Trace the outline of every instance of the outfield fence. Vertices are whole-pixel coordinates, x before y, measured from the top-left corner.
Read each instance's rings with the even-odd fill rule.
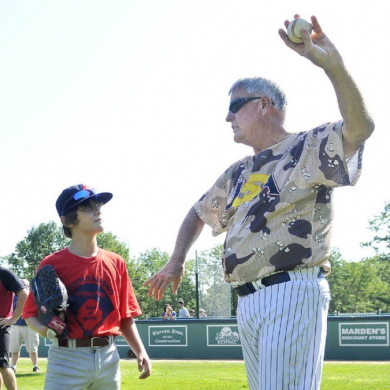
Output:
[[[181,319],[169,322],[163,321],[159,318],[136,321],[138,330],[149,355],[154,359],[199,359],[222,360],[239,360],[243,358],[242,353],[240,337],[235,317],[225,318],[204,317],[199,319],[195,318]],[[361,360],[384,361],[390,361],[390,337],[389,333],[390,323],[390,314],[360,316],[362,315],[346,315],[340,316],[329,315],[328,320],[328,334],[326,343],[325,360],[346,360],[357,361]],[[131,352],[123,337],[116,337],[116,342],[121,358],[133,357]],[[38,352],[40,357],[47,357],[50,340],[41,338]],[[27,357],[28,355],[24,347],[21,351],[21,357]]]

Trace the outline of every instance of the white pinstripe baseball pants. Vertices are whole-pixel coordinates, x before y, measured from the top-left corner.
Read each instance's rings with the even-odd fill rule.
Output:
[[[291,281],[266,287],[239,299],[237,317],[238,324],[249,385],[251,390],[320,390],[321,377],[325,346],[327,326],[327,315],[330,298],[329,285],[325,278],[318,278],[320,268],[315,267],[307,269],[289,272]]]

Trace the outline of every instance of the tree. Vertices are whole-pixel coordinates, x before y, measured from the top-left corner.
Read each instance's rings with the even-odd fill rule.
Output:
[[[59,228],[55,222],[52,221],[48,223],[41,223],[38,227],[34,227],[28,231],[26,237],[16,245],[15,252],[5,257],[11,269],[20,277],[28,279],[32,278],[40,262],[43,258],[56,251],[63,249],[69,244],[69,240],[64,236],[61,228]]]
[[[373,281],[374,287],[368,293],[368,299],[373,303],[374,309],[381,309],[382,312],[390,313],[390,263],[389,259],[383,256],[378,256],[364,260],[366,263],[375,270],[377,277]]]
[[[330,261],[332,268],[331,274],[327,278],[330,286],[331,298],[329,308],[329,312],[332,313],[336,311],[341,312],[344,306],[348,300],[348,290],[345,286],[349,283],[344,266],[347,261],[343,260],[341,254],[337,248],[333,248],[331,254]]]
[[[331,294],[331,300],[329,310],[330,313],[336,312],[351,313],[369,313],[376,312],[379,308],[384,312],[390,312],[390,287],[389,280],[390,262],[379,256],[372,258],[363,259],[357,262],[350,262],[343,260],[339,251],[335,248],[332,252],[330,260],[332,265],[332,271],[328,278]]]
[[[31,278],[25,275],[27,275],[25,271],[26,266],[25,265],[25,261],[17,257],[16,253],[11,253],[11,254],[5,257],[4,260],[9,266],[12,271],[17,275],[21,277],[21,278],[25,278],[29,279]]]
[[[109,232],[105,233],[102,233],[98,234],[97,239],[98,246],[101,248],[114,252],[122,257],[128,264],[129,260],[129,249],[126,243],[119,241],[119,239],[113,234]]]
[[[6,258],[7,257],[0,256],[0,265],[4,265],[3,266],[7,264],[8,264],[8,262]]]
[[[230,316],[234,312],[236,307],[232,307],[232,290],[229,284],[224,279],[224,274],[222,266],[222,261],[223,245],[216,245],[210,250],[201,252],[200,256],[198,258],[199,290],[199,295],[200,307],[206,310],[207,314],[213,316]]]
[[[372,247],[376,252],[377,256],[367,260],[369,262],[374,266],[377,271],[378,279],[378,284],[374,295],[373,293],[372,298],[378,305],[382,311],[390,312],[390,202],[386,202],[382,212],[369,221],[370,229],[376,233],[372,241],[364,243],[361,246]]]
[[[161,317],[165,303],[170,303],[175,310],[177,299],[183,299],[187,308],[195,307],[195,296],[194,271],[194,261],[189,259],[186,263],[186,271],[178,290],[178,296],[174,295],[171,290],[171,286],[168,287],[162,301],[155,301],[153,297],[148,297],[148,293],[149,287],[142,284],[160,270],[169,260],[169,256],[166,252],[162,252],[155,248],[140,254],[139,258],[134,258],[129,261],[128,268],[133,287],[142,310],[144,314],[139,318],[156,317]]]
[[[381,214],[376,216],[371,220],[369,222],[370,226],[370,230],[374,231],[376,234],[373,240],[370,242],[363,243],[362,246],[372,247],[378,254],[382,254],[382,256],[388,260],[390,260],[390,202],[386,202],[384,209]]]

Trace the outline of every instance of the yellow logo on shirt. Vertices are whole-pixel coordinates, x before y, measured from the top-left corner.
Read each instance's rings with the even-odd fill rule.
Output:
[[[260,193],[264,184],[269,180],[270,175],[264,174],[255,174],[250,174],[248,181],[241,186],[240,192],[233,202],[232,207],[239,207],[243,203],[250,201]]]

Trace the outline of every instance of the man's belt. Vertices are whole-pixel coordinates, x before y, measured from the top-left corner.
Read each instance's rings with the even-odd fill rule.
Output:
[[[104,347],[109,345],[113,343],[114,341],[114,336],[102,336],[98,337],[87,338],[73,339],[62,339],[58,340],[58,346],[61,347],[73,348],[76,347],[76,348],[89,347],[93,348],[96,347]]]
[[[265,277],[257,281],[253,282],[246,283],[246,284],[235,287],[235,290],[240,297],[248,295],[253,293],[262,288],[281,283],[287,282],[291,280],[288,272],[278,272],[280,273],[273,274]]]
[[[287,282],[291,280],[289,273],[286,271],[280,271],[282,272],[275,273],[253,282],[246,283],[246,284],[235,287],[235,290],[240,297],[248,295],[253,293],[260,289],[274,285]],[[320,272],[318,277],[322,277],[324,273],[323,268],[320,268]]]

